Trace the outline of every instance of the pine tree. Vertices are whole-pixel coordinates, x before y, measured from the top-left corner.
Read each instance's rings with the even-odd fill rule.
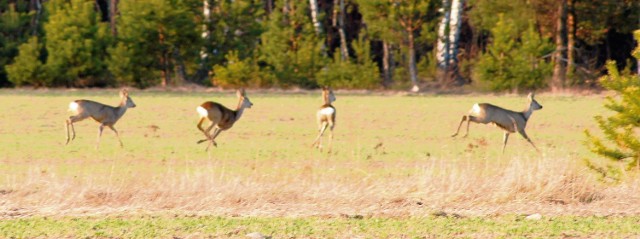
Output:
[[[147,87],[159,84],[165,86],[176,83],[172,80],[172,75],[179,73],[181,66],[180,59],[195,59],[197,53],[200,49],[200,39],[194,19],[194,13],[190,9],[187,1],[165,0],[150,0],[148,1],[123,1],[119,3],[120,17],[117,22],[118,26],[118,37],[116,46],[109,49],[110,57],[108,64],[109,71],[115,75],[116,79],[120,84],[133,85],[140,87]]]
[[[535,29],[533,22],[530,22],[528,29],[522,33],[518,32],[517,27],[513,22],[504,18],[501,14],[498,21],[491,31],[493,38],[490,46],[487,47],[487,51],[481,55],[475,68],[475,72],[479,80],[487,84],[490,89],[495,90],[509,90],[517,92],[526,89],[534,89],[541,88],[546,86],[546,80],[551,73],[551,64],[542,59],[543,56],[553,51],[552,45],[538,34]]]
[[[88,0],[72,0],[68,1],[48,1],[45,7],[49,14],[49,19],[44,25],[46,37],[45,47],[48,54],[45,66],[50,77],[54,79],[53,84],[71,86],[104,85],[103,76],[106,75],[107,69],[104,61],[107,46],[110,40],[110,34],[108,28],[108,24],[100,22],[99,17],[94,8],[96,2]]]
[[[267,65],[266,72],[272,72],[275,76],[274,85],[284,87],[296,85],[303,87],[317,87],[316,74],[328,61],[322,52],[322,41],[316,34],[310,17],[308,1],[279,0],[275,4],[276,7],[269,16],[266,23],[265,32],[261,35],[260,60]]]
[[[369,40],[364,38],[364,33],[361,33],[358,40],[353,41],[351,45],[357,55],[355,61],[352,59],[342,60],[339,47],[334,54],[334,59],[324,68],[318,73],[318,82],[320,85],[329,86],[340,88],[364,88],[369,89],[378,87],[380,85],[378,80],[380,75],[378,68],[371,56],[371,48]]]
[[[615,113],[608,117],[596,116],[595,119],[600,129],[604,135],[604,139],[597,137],[587,130],[585,132],[587,138],[586,143],[589,148],[593,153],[616,162],[621,162],[626,164],[626,168],[640,170],[640,80],[638,75],[632,75],[628,69],[622,72],[618,71],[615,61],[607,62],[608,75],[601,77],[599,80],[603,87],[618,94],[614,97],[610,96],[606,98],[605,107]],[[606,176],[613,173],[612,170],[606,170],[602,168],[598,168],[594,163],[590,162],[588,164]],[[636,59],[640,59],[640,45],[635,50],[633,54]],[[636,41],[640,41],[640,30],[637,30],[634,34]]]
[[[439,2],[430,0],[395,0],[391,1],[379,0],[360,0],[358,2],[363,9],[362,13],[368,27],[370,27],[373,35],[378,36],[383,40],[395,43],[399,43],[404,48],[403,52],[406,56],[406,60],[407,76],[410,80],[413,87],[413,92],[419,90],[418,83],[417,63],[418,59],[416,41],[419,36],[419,32],[425,23],[429,24],[437,19],[434,13]]]
[[[30,26],[30,22],[33,12],[29,12],[27,1],[19,1],[10,4],[5,1],[0,1],[0,83],[0,87],[10,85],[10,82],[6,67],[12,63],[18,54],[18,47],[29,39],[30,34],[32,31],[32,27]],[[22,84],[29,84],[28,79],[17,80]]]
[[[43,46],[38,41],[38,37],[31,37],[27,43],[20,45],[19,50],[19,54],[15,59],[14,63],[6,66],[10,82],[17,86],[27,85],[40,86],[50,86],[52,83],[52,79],[46,76],[46,70],[40,58]]]

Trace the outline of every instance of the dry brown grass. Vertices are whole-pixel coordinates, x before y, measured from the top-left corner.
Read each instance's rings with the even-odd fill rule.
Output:
[[[275,166],[267,163],[257,166],[252,174],[245,176],[228,176],[216,169],[222,165],[214,163],[194,166],[189,173],[171,171],[164,173],[163,177],[118,179],[105,175],[70,178],[61,177],[34,169],[29,171],[28,181],[14,183],[10,190],[0,193],[0,217],[10,217],[36,215],[70,215],[171,212],[180,214],[191,213],[236,216],[330,216],[353,215],[400,217],[431,214],[442,211],[466,215],[528,213],[588,215],[640,214],[640,188],[638,179],[616,185],[600,184],[588,173],[569,160],[554,158],[516,158],[506,164],[496,167],[481,163],[468,161],[450,162],[446,159],[431,159],[400,166],[418,169],[420,173],[407,176],[373,177],[367,173],[379,167],[399,167],[391,164],[369,163],[345,165],[353,169],[353,175],[337,175],[331,172],[335,162],[319,161],[302,166],[296,165],[276,165],[294,167],[288,174],[258,172],[271,169]]]

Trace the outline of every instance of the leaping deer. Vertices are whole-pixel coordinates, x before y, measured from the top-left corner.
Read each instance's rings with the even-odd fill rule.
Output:
[[[244,109],[251,108],[253,104],[246,95],[244,89],[237,90],[236,94],[239,100],[236,110],[231,110],[220,104],[215,102],[209,101],[203,103],[196,109],[200,117],[197,127],[207,138],[197,142],[198,144],[206,141],[210,141],[206,148],[206,152],[212,144],[217,147],[217,144],[214,139],[223,131],[227,130],[233,126],[235,122],[239,120],[243,113]],[[201,127],[206,118],[207,119],[212,122],[206,130]],[[215,130],[212,134],[211,131],[215,126]]]
[[[90,117],[99,123],[100,123],[96,149],[99,147],[101,135],[105,126],[108,127],[115,132],[122,148],[123,144],[119,136],[118,132],[114,127],[115,123],[124,115],[128,108],[132,108],[137,107],[130,97],[129,97],[127,89],[121,89],[120,94],[121,100],[119,106],[114,107],[93,101],[87,100],[75,100],[69,104],[69,111],[74,112],[75,116],[71,116],[66,121],[65,127],[67,135],[65,145],[75,138],[75,131],[73,123],[83,120]],[[70,139],[69,130],[69,126],[71,126],[72,136]]]
[[[333,138],[333,129],[335,125],[336,111],[335,107],[330,104],[336,100],[335,95],[331,89],[327,87],[323,87],[322,92],[323,101],[324,103],[317,112],[316,116],[319,129],[319,133],[311,147],[321,148],[321,138],[328,127],[330,131],[329,151],[331,151],[332,142]]]
[[[505,131],[504,135],[502,151],[504,153],[508,138],[511,133],[515,133],[516,131],[521,135],[539,152],[538,149],[527,135],[525,131],[526,124],[534,110],[538,110],[543,108],[534,98],[534,93],[529,93],[528,98],[529,103],[526,109],[521,112],[517,112],[505,109],[488,103],[474,104],[468,114],[463,116],[455,134],[454,133],[451,137],[457,136],[464,121],[467,121],[467,129],[464,137],[468,136],[470,122],[486,124],[490,123],[497,126]]]

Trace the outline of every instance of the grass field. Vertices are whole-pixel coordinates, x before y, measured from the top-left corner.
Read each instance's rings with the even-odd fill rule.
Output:
[[[238,103],[233,92],[170,92],[135,91],[129,92],[137,107],[129,110],[116,125],[125,147],[121,149],[113,132],[105,130],[99,150],[95,149],[98,124],[89,119],[76,124],[77,138],[65,147],[64,121],[70,114],[66,108],[71,100],[86,98],[112,105],[119,101],[116,90],[60,90],[20,91],[2,90],[0,98],[0,188],[0,237],[86,237],[135,237],[140,235],[242,237],[246,231],[259,230],[276,238],[291,237],[412,237],[423,235],[443,235],[476,237],[545,236],[561,237],[599,235],[606,237],[623,237],[640,233],[630,227],[640,219],[640,185],[638,180],[628,179],[618,184],[601,183],[595,174],[584,167],[582,159],[595,157],[583,145],[583,129],[598,132],[592,116],[608,113],[602,106],[602,96],[542,95],[535,97],[545,108],[535,112],[527,125],[527,132],[543,153],[537,153],[520,135],[511,135],[505,154],[501,154],[502,132],[493,126],[472,124],[469,138],[450,138],[462,116],[475,102],[489,102],[516,110],[522,110],[527,102],[525,96],[461,95],[412,95],[381,93],[371,94],[336,92],[337,123],[332,153],[309,148],[316,134],[315,111],[322,103],[318,92],[247,92],[254,105],[231,130],[222,133],[217,140],[219,146],[205,153],[205,145],[195,143],[204,136],[196,129],[197,117],[195,106],[211,99],[233,108]],[[543,220],[532,222],[520,218],[530,213],[542,213]],[[454,217],[433,216],[442,214],[458,215]],[[539,231],[547,226],[556,230]]]

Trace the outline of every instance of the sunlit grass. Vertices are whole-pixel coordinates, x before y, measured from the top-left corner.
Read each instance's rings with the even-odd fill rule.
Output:
[[[0,237],[30,238],[39,237],[63,237],[86,238],[90,237],[111,238],[153,238],[162,237],[189,238],[193,237],[202,238],[208,237],[219,238],[248,238],[244,235],[256,232],[274,238],[444,238],[512,238],[516,237],[537,238],[564,238],[568,237],[585,238],[626,238],[640,235],[640,229],[637,225],[640,219],[636,217],[582,217],[568,216],[544,218],[538,221],[525,220],[523,216],[511,215],[499,217],[440,217],[430,216],[415,218],[363,218],[359,219],[337,218],[257,218],[253,217],[239,218],[200,216],[186,216],[176,217],[165,215],[155,216],[123,217],[45,218],[12,219],[0,221]]]
[[[47,91],[18,91],[2,90],[0,94],[0,122],[4,122],[0,130],[0,217],[54,217],[123,214],[136,216],[141,212],[174,212],[182,216],[194,212],[214,216],[300,217],[317,216],[333,218],[343,215],[355,215],[412,220],[439,211],[453,212],[465,215],[493,215],[539,213],[551,215],[637,214],[640,209],[627,205],[636,205],[639,188],[637,180],[615,185],[602,184],[582,163],[585,157],[593,157],[582,144],[584,128],[597,131],[592,116],[606,113],[601,104],[602,96],[561,96],[538,94],[537,99],[545,108],[534,113],[525,129],[541,151],[540,155],[519,135],[512,135],[504,154],[501,153],[502,132],[493,126],[473,124],[468,138],[450,138],[461,118],[475,102],[488,102],[515,110],[524,109],[526,102],[525,96],[361,94],[336,91],[337,122],[332,152],[314,150],[310,146],[316,135],[315,112],[321,104],[319,92],[285,93],[247,92],[254,104],[232,128],[217,139],[218,147],[205,152],[206,144],[195,144],[204,137],[196,128],[197,119],[196,106],[211,99],[232,108],[238,103],[233,92],[165,92],[133,91],[129,93],[138,107],[129,110],[116,125],[125,147],[120,148],[113,132],[105,130],[99,150],[95,149],[98,124],[89,119],[76,124],[77,138],[65,147],[64,120],[68,117],[67,106],[70,101],[85,98],[113,105],[119,101],[117,90]],[[351,234],[336,229],[338,237]],[[353,223],[334,219],[330,223]],[[504,233],[487,232],[490,237]],[[214,220],[236,220],[222,217]]]

